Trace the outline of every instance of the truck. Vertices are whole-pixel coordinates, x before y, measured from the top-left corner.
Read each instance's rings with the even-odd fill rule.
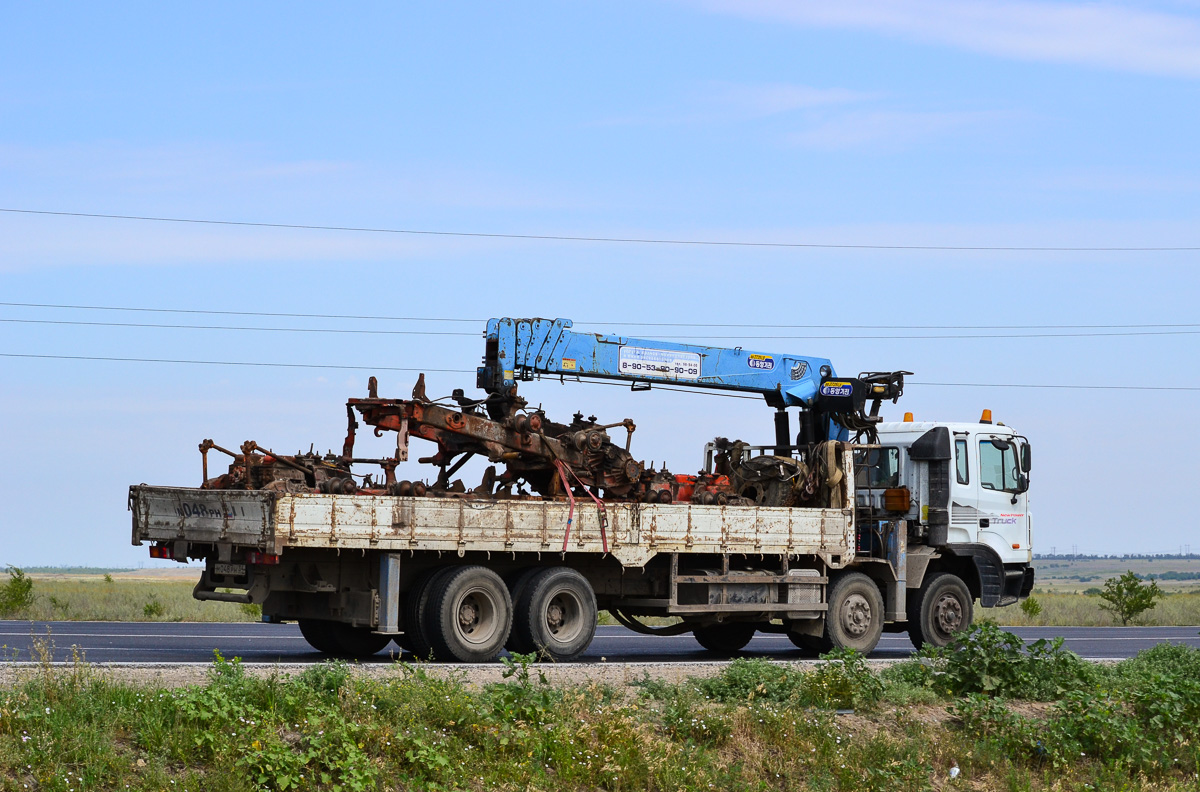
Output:
[[[602,609],[631,630],[648,634],[691,634],[704,649],[724,657],[741,651],[757,633],[785,633],[802,655],[840,648],[872,652],[884,631],[907,631],[915,646],[944,645],[972,622],[974,608],[1011,605],[1031,593],[1034,577],[1029,503],[1030,441],[984,411],[979,422],[882,421],[879,406],[902,396],[906,371],[837,375],[829,359],[576,332],[570,320],[500,318],[487,322],[475,396],[456,388],[448,397],[430,399],[422,373],[409,399],[381,398],[373,376],[366,397],[347,400],[347,433],[340,452],[280,454],[251,440],[232,451],[207,440],[201,443],[202,482],[199,487],[136,485],[129,489],[133,544],[149,544],[150,557],[205,563],[194,593],[196,599],[259,604],[266,623],[295,622],[314,650],[359,659],[383,651],[392,641],[415,657],[454,662],[492,662],[506,649],[559,661],[575,660],[590,646]],[[581,413],[560,424],[518,395],[518,383],[541,378],[617,380],[638,392],[657,388],[712,389],[761,395],[774,411],[774,442],[760,445],[719,437],[705,443],[699,471],[680,475],[640,462],[631,451],[636,424],[630,419],[607,423]],[[354,455],[360,419],[380,437],[395,434],[395,453],[378,459]],[[417,461],[437,469],[421,481],[397,478],[414,437],[437,448]],[[490,463],[474,488],[454,476],[477,455]],[[228,455],[227,471],[210,477],[209,453]]]

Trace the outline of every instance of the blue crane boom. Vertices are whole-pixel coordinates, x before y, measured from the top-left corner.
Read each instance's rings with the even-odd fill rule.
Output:
[[[776,411],[776,444],[781,448],[791,444],[787,407],[801,407],[801,432],[796,445],[830,439],[845,439],[849,431],[872,433],[881,399],[897,399],[903,390],[903,372],[861,374],[858,378],[837,378],[830,360],[818,357],[750,351],[740,347],[728,348],[573,331],[571,320],[495,318],[487,321],[484,363],[477,371],[477,385],[489,393],[504,397],[515,396],[517,382],[552,375],[628,381],[634,389],[658,383],[760,394]],[[863,410],[867,399],[873,400],[870,416]]]
[[[515,319],[489,319],[486,336],[489,352],[479,372],[479,386],[491,391],[501,391],[537,374],[562,375],[651,383],[672,383],[699,388],[710,388],[762,394],[778,406],[809,406],[818,392],[821,379],[834,376],[831,362],[823,358],[755,352],[738,347],[726,348],[573,331],[571,319]]]

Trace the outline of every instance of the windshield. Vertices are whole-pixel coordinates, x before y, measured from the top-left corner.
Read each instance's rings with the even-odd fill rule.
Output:
[[[1020,474],[1016,452],[1016,445],[1011,443],[1004,449],[999,448],[989,440],[981,440],[979,445],[980,449],[980,483],[983,488],[1000,491],[1019,492],[1019,480]]]

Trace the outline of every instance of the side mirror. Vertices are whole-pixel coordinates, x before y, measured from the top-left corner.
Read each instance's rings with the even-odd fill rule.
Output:
[[[1024,471],[1027,473],[1031,470],[1031,445],[1027,442],[1021,443],[1021,465]]]
[[[1029,488],[1029,481],[1027,476],[1019,473],[1017,483],[1018,491],[1022,493],[1027,492]]]
[[[993,447],[1002,452],[1007,451],[1011,448],[1011,444],[1008,440],[995,436],[988,438]]]

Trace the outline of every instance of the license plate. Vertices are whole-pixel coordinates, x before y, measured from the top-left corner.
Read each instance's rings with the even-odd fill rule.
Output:
[[[245,564],[217,563],[214,566],[214,574],[229,577],[242,577],[246,575],[247,568]]]

